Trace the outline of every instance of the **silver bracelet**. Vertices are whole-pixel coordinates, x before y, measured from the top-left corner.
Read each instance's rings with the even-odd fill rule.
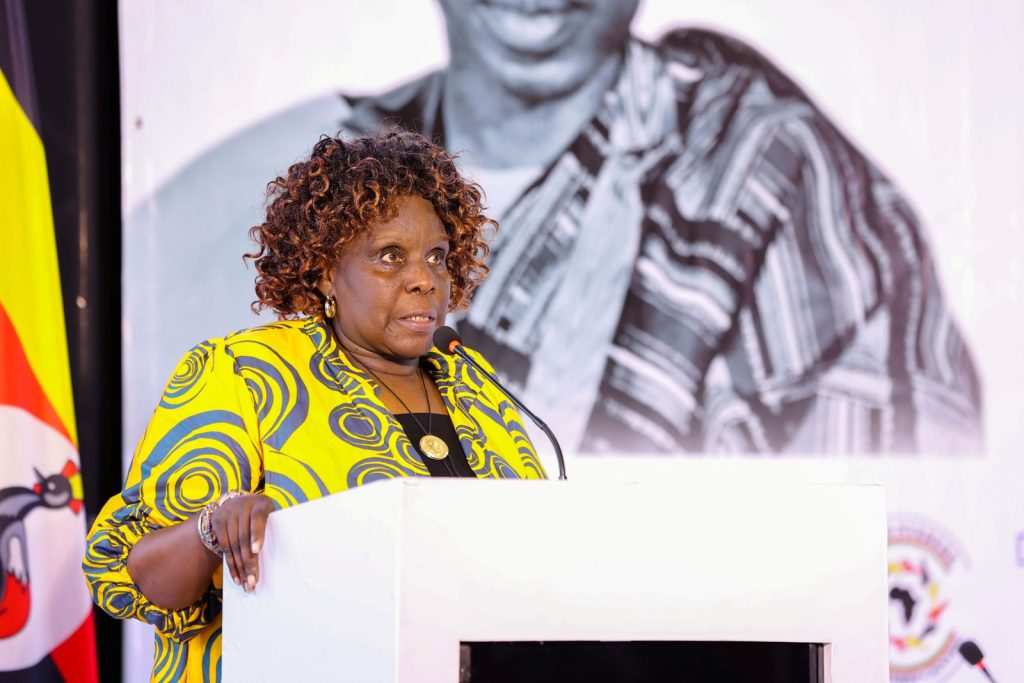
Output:
[[[212,516],[217,509],[225,502],[230,499],[244,495],[242,491],[232,490],[225,493],[216,500],[205,506],[198,516],[197,523],[199,536],[206,548],[217,555],[222,556],[224,551],[214,533],[212,527]]]

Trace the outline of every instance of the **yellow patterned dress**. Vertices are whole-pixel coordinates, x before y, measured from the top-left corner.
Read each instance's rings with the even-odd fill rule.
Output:
[[[171,379],[138,446],[122,492],[106,503],[89,535],[83,568],[96,603],[114,617],[142,619],[156,628],[156,653],[151,681],[219,681],[222,569],[217,570],[206,595],[188,608],[167,611],[151,603],[134,584],[126,569],[128,552],[144,534],[187,519],[226,490],[263,492],[283,508],[381,479],[429,474],[397,420],[389,413],[367,376],[348,362],[326,324],[316,318],[270,324],[201,343],[185,356]],[[514,407],[465,361],[433,351],[425,357],[425,366],[439,389],[474,472],[481,478],[542,478],[546,476]]]

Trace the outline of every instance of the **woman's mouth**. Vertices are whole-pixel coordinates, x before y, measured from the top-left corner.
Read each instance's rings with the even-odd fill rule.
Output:
[[[539,3],[531,2],[524,3],[511,0],[483,0],[476,8],[492,36],[513,50],[525,53],[544,53],[557,47],[565,38],[565,33],[571,21],[581,10],[576,5],[566,2]]]
[[[420,333],[432,334],[435,328],[436,316],[425,313],[418,313],[399,318],[397,321],[407,328],[415,332]]]

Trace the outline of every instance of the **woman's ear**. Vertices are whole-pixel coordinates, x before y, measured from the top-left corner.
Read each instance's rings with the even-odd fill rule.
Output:
[[[316,288],[325,299],[334,295],[333,280],[332,276],[328,273],[323,276],[317,284]]]

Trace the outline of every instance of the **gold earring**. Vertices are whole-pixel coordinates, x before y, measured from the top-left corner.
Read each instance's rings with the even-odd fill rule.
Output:
[[[325,299],[323,307],[324,313],[327,319],[332,319],[336,314],[336,300],[334,296],[329,296]]]

